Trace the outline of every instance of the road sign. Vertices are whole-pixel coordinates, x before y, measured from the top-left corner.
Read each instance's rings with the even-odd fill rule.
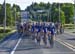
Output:
[[[21,11],[21,23],[27,22],[29,19],[29,12],[27,11]]]

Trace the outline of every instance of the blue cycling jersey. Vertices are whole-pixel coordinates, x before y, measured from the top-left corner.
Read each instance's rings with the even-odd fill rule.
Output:
[[[37,32],[40,32],[41,30],[41,26],[40,25],[36,25],[35,27],[37,30]]]
[[[50,31],[53,36],[55,33],[55,27],[53,26],[52,28],[50,25],[47,29]]]
[[[43,26],[44,33],[48,32],[47,31],[47,27],[45,26]]]

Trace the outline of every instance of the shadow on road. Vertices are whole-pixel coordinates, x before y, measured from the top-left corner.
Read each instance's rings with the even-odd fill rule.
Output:
[[[66,40],[75,40],[75,38],[69,38]]]

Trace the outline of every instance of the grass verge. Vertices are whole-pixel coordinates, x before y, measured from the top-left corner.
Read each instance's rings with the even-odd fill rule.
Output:
[[[7,36],[17,31],[15,30],[11,30],[10,32],[6,33],[0,33],[0,42],[2,40]]]

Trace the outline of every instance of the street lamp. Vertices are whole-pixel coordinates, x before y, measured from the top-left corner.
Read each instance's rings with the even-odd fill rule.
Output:
[[[4,16],[5,14],[4,19],[4,32],[5,34],[6,26],[6,0],[4,0],[4,12],[5,12]]]

